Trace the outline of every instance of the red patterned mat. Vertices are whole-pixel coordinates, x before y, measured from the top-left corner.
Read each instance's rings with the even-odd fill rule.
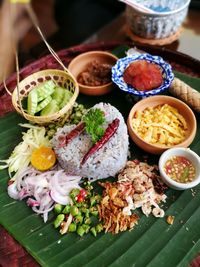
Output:
[[[137,45],[138,48],[150,53],[161,56],[171,64],[174,70],[196,77],[200,77],[199,68],[200,70],[200,61],[183,54],[165,49],[166,48],[155,47],[144,45]],[[110,42],[112,43],[97,43],[84,45],[80,45],[59,51],[58,54],[64,64],[67,66],[71,60],[73,58],[77,55],[84,52],[94,50],[108,50],[110,51],[120,45],[124,44],[132,46],[133,44],[129,42],[128,43]],[[46,69],[61,69],[61,67],[50,54],[37,60],[21,69],[20,74],[20,80],[35,72]],[[0,98],[1,102],[0,109],[0,116],[1,116],[13,110],[11,102],[11,97],[5,90],[5,89],[2,83],[0,86]],[[16,74],[13,74],[7,79],[6,84],[10,91],[14,89],[16,85]]]

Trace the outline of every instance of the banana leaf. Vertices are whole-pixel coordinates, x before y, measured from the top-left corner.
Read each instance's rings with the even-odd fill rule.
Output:
[[[138,225],[131,231],[124,232],[117,235],[107,234],[102,233],[95,237],[90,234],[86,235],[81,238],[77,235],[73,233],[62,235],[53,227],[53,213],[50,214],[48,222],[44,224],[41,217],[33,213],[31,208],[27,207],[24,201],[16,201],[8,197],[7,192],[7,188],[8,174],[6,169],[0,172],[0,222],[8,231],[36,260],[42,266],[50,267],[81,266],[90,267],[111,266],[115,267],[128,266],[142,267],[146,266],[153,267],[157,266],[162,267],[176,267],[174,266],[184,267],[188,266],[192,259],[197,255],[200,250],[200,229],[199,225],[200,217],[200,185],[191,190],[177,191],[170,189],[167,190],[167,200],[163,207],[165,211],[166,217],[157,219],[152,216],[146,217],[138,210],[140,218]],[[21,134],[22,128],[17,124],[24,121],[21,117],[14,112],[0,118],[0,159],[8,158],[11,152],[21,139]],[[92,97],[80,95],[77,101],[89,107],[98,102],[108,102],[117,107],[122,113],[126,120],[133,103],[129,102],[126,95],[116,89],[108,95],[99,97]],[[158,163],[158,156],[153,156],[143,151],[132,142],[130,147],[133,158],[137,158],[142,160],[147,157],[149,163]],[[197,134],[190,148],[200,155],[200,115],[196,114],[198,125]],[[195,88],[200,91],[200,79],[194,78],[178,73],[175,75],[180,78]],[[167,224],[166,220],[167,215],[174,215],[175,219],[172,225]]]

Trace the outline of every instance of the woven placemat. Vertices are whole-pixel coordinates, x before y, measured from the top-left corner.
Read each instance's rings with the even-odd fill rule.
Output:
[[[126,32],[128,37],[133,41],[143,44],[154,45],[161,46],[170,44],[177,40],[180,36],[183,29],[181,28],[179,28],[177,32],[168,37],[161,39],[147,39],[134,34],[131,30],[129,26],[126,26]]]
[[[39,265],[23,248],[16,240],[14,240],[4,228],[0,226],[0,236],[1,240],[0,245],[0,267],[39,267]],[[166,54],[166,61],[168,58],[170,62],[175,70],[197,77],[200,77],[200,73],[195,69],[198,64],[200,67],[200,62],[185,55],[176,52],[164,51],[158,48],[154,47],[151,48],[143,46],[140,48],[150,53],[152,52],[159,55]],[[62,50],[58,53],[64,64],[68,65],[72,58],[79,54],[83,52],[94,50],[107,50],[111,51],[113,49],[117,46],[124,44],[119,42],[112,42],[108,43],[98,43],[85,45],[81,45]],[[45,69],[55,68],[59,68],[58,63],[52,58],[53,57],[49,55],[37,60],[21,69],[20,74],[21,80],[34,72]],[[9,112],[13,110],[10,96],[5,92],[3,84],[0,87],[0,116],[2,116]],[[6,82],[7,86],[12,90],[16,85],[16,76],[14,73]],[[200,255],[197,256],[190,265],[190,267],[195,267],[200,266]],[[124,43],[127,45],[134,45],[131,43]],[[177,57],[174,57],[174,53],[176,53]]]

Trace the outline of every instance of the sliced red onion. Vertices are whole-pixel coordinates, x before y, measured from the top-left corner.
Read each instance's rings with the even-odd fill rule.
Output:
[[[46,172],[42,172],[38,171],[31,167],[29,167],[17,173],[15,182],[8,187],[8,193],[12,198],[21,200],[27,197],[29,197],[26,204],[32,207],[33,211],[43,216],[44,222],[46,222],[48,218],[48,212],[52,210],[54,207],[55,202],[65,205],[72,202],[71,198],[69,196],[71,190],[75,188],[81,188],[79,185],[81,178],[80,176],[70,176],[65,173],[64,170],[56,168]]]
[[[40,203],[34,199],[32,198],[28,198],[27,202],[26,202],[28,206],[32,207],[36,207],[40,205]]]
[[[9,185],[7,189],[8,193],[8,195],[12,198],[16,200],[19,199],[19,190],[18,192],[16,182],[13,182],[13,183]]]
[[[66,195],[67,196],[64,196],[58,193],[57,191],[51,190],[50,194],[53,200],[58,203],[62,205],[66,205],[71,203],[70,198],[70,197]]]

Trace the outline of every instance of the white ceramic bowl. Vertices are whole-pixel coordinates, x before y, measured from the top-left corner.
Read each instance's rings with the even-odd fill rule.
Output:
[[[161,39],[166,38],[174,34],[178,31],[182,24],[187,14],[190,0],[135,0],[135,2],[147,7],[157,7],[164,10],[169,10],[171,11],[157,12],[155,14],[151,14],[144,12],[142,12],[134,8],[127,6],[126,13],[127,23],[131,31],[135,34],[146,39]]]
[[[166,184],[170,187],[177,190],[183,190],[195,187],[197,185],[200,183],[200,157],[193,151],[188,148],[172,148],[167,150],[161,155],[161,156],[159,160],[159,169],[161,176],[161,177]],[[195,178],[192,182],[185,183],[181,183],[177,182],[172,179],[165,173],[164,168],[165,163],[166,165],[167,160],[174,156],[181,156],[185,157],[190,160],[195,168],[196,171]]]

